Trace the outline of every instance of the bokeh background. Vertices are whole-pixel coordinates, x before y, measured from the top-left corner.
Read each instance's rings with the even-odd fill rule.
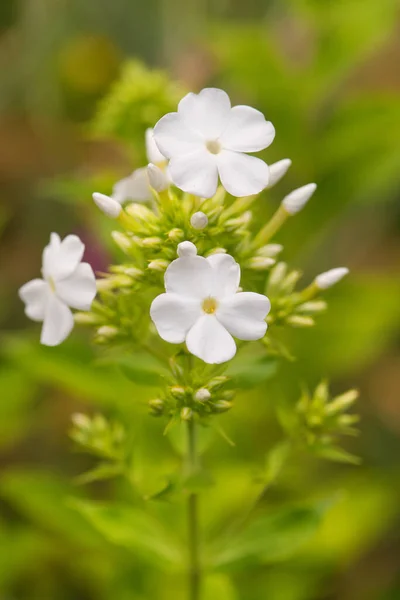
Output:
[[[400,12],[399,0],[146,0],[5,0],[0,3],[0,526],[0,600],[132,600],[181,598],[179,582],[172,574],[158,575],[129,552],[104,541],[69,505],[68,497],[86,494],[98,499],[130,495],[119,480],[82,488],[73,481],[91,462],[74,451],[68,433],[72,412],[97,411],[134,423],[139,464],[135,477],[147,476],[147,485],[155,490],[164,473],[179,465],[179,454],[162,434],[162,425],[147,415],[146,402],[155,392],[147,379],[136,385],[111,368],[97,367],[85,332],[76,332],[62,347],[49,351],[38,344],[38,329],[26,320],[16,290],[39,273],[42,249],[52,231],[81,234],[87,245],[87,256],[97,270],[105,269],[112,257],[106,220],[95,210],[89,194],[144,164],[143,132],[173,107],[183,92],[212,85],[225,88],[235,103],[248,103],[263,111],[277,129],[276,141],[264,154],[269,163],[289,156],[294,164],[284,181],[258,206],[260,218],[266,219],[285,192],[314,180],[320,188],[305,210],[289,223],[278,239],[285,245],[285,259],[304,271],[304,284],[323,269],[349,265],[352,275],[327,294],[330,308],[313,329],[292,331],[287,341],[298,361],[281,365],[279,375],[265,382],[260,391],[243,393],[223,422],[237,446],[233,449],[218,437],[203,457],[218,481],[202,510],[203,527],[213,529],[220,518],[228,519],[248,501],[248,484],[269,449],[282,435],[272,410],[281,397],[297,399],[300,381],[312,387],[326,376],[336,394],[353,386],[360,389],[361,436],[345,446],[364,459],[360,467],[321,462],[305,457],[294,460],[266,503],[341,492],[318,534],[289,561],[240,571],[227,580],[223,574],[208,597],[232,600],[400,600],[400,594]]]

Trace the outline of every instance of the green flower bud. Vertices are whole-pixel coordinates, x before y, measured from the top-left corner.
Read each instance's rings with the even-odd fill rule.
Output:
[[[345,393],[336,397],[330,402],[326,408],[326,413],[331,416],[338,414],[347,410],[353,405],[358,398],[359,394],[358,390],[352,389]]]
[[[180,413],[181,419],[185,421],[189,421],[191,420],[193,416],[193,412],[192,409],[186,406],[184,407],[183,407]]]
[[[97,325],[100,321],[100,317],[97,315],[93,313],[89,312],[78,312],[74,314],[74,320],[76,324],[85,325]]]
[[[224,376],[220,375],[222,376],[217,376],[210,380],[208,384],[207,385],[207,389],[215,392],[225,385],[229,380],[228,376]]]
[[[149,262],[148,267],[149,270],[151,270],[159,272],[164,272],[167,268],[169,265],[169,261],[168,261],[164,259],[156,259],[154,260]]]
[[[141,241],[141,245],[145,248],[153,248],[151,249],[158,248],[162,243],[162,239],[159,237],[146,237],[148,238],[143,238]]]
[[[266,270],[272,267],[276,262],[274,259],[269,257],[256,256],[254,257],[253,257],[249,260],[245,264],[246,267],[253,270]]]
[[[119,333],[119,329],[113,326],[102,326],[97,330],[97,334],[102,337],[105,338],[112,338],[118,335]]]
[[[164,400],[156,398],[158,399],[153,399],[148,402],[148,404],[153,414],[158,415],[162,414],[164,410],[165,405]]]
[[[183,400],[186,396],[186,389],[180,386],[173,386],[171,387],[170,388],[170,392],[173,397],[178,400]]]
[[[184,236],[184,232],[180,229],[178,228],[174,228],[168,232],[168,239],[175,243],[178,243],[183,240]]]
[[[226,400],[219,400],[212,405],[214,412],[221,413],[226,412],[231,409],[233,405],[232,402],[230,402]]]
[[[132,239],[125,234],[122,233],[118,231],[112,231],[111,235],[113,239],[116,244],[124,253],[129,254],[133,247]]]

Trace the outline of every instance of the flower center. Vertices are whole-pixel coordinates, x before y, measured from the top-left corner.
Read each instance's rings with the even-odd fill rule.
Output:
[[[208,297],[203,301],[202,306],[203,311],[207,314],[213,314],[217,311],[218,304],[216,299],[212,297]]]
[[[55,283],[52,277],[48,277],[48,284],[50,288],[51,292],[55,293],[56,290]]]
[[[206,147],[209,152],[215,155],[221,152],[222,147],[219,141],[217,140],[211,140],[206,142]]]

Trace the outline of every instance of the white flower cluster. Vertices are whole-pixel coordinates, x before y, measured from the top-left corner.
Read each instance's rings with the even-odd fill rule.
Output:
[[[122,205],[129,201],[142,202],[152,198],[154,191],[168,198],[167,189],[173,184],[182,191],[202,199],[214,198],[219,180],[228,193],[239,198],[253,196],[274,185],[285,175],[291,164],[287,158],[268,166],[264,161],[248,154],[266,149],[274,139],[275,129],[262,113],[248,106],[232,106],[228,96],[223,90],[208,88],[197,94],[189,93],[180,101],[177,111],[161,118],[154,128],[146,131],[146,147],[149,164],[116,183],[110,196],[98,193],[93,194],[94,203],[109,217],[118,220],[123,225],[127,214]],[[270,309],[270,300],[261,294],[239,291],[240,267],[231,255],[224,253],[215,253],[206,258],[197,255],[197,246],[188,241],[178,245],[178,258],[170,263],[165,273],[165,292],[157,297],[151,305],[150,315],[162,339],[175,344],[185,342],[189,352],[212,365],[230,360],[237,353],[233,336],[241,340],[257,340],[264,336],[267,328],[266,317]],[[70,308],[89,310],[96,294],[96,282],[91,265],[82,262],[84,246],[77,236],[69,235],[62,241],[54,232],[43,254],[43,279],[35,279],[20,288],[20,297],[26,303],[26,315],[36,321],[43,321],[41,343],[52,346],[61,343],[69,334],[73,326],[73,316]],[[277,213],[258,235],[264,248],[267,238],[274,234],[288,217],[300,211],[315,191],[316,185],[312,183],[291,192],[285,197]],[[322,290],[331,286],[347,273],[347,269],[339,268],[320,275],[315,280],[315,287]],[[197,236],[210,224],[206,213],[198,210],[190,216],[190,227]],[[275,260],[260,255],[252,260],[263,263],[274,264]],[[163,258],[151,261],[151,265],[162,263],[162,271],[169,264]],[[143,214],[154,214],[144,207],[140,207]],[[121,235],[128,245],[130,239]]]

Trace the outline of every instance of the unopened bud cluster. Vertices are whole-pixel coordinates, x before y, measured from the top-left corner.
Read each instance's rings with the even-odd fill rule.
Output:
[[[120,423],[108,421],[103,415],[97,414],[92,417],[81,413],[75,413],[72,417],[72,427],[69,433],[72,440],[79,445],[82,450],[96,456],[111,460],[121,460],[124,456],[126,436],[124,428]]]
[[[167,415],[171,418],[178,418],[184,421],[191,420],[196,415],[201,418],[206,418],[212,414],[222,413],[230,410],[235,393],[232,389],[229,389],[229,378],[225,376],[216,376],[201,387],[197,387],[181,385],[170,385],[162,396],[148,401],[150,412],[153,416]]]

